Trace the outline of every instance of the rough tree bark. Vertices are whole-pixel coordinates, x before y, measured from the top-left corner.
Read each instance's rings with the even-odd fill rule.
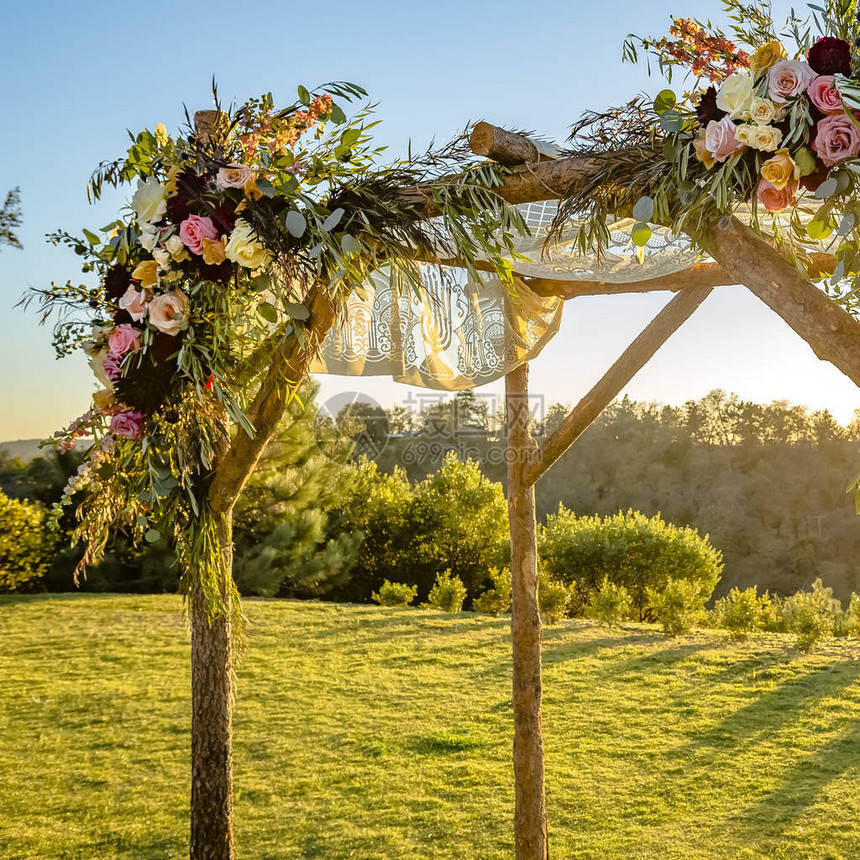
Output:
[[[541,676],[541,646],[542,634],[538,598],[535,503],[533,486],[526,486],[522,475],[535,450],[535,444],[529,433],[528,365],[524,364],[506,375],[506,412],[508,425],[507,468],[509,524],[511,538],[513,683],[515,806],[515,843],[517,860],[548,860],[548,846],[544,785],[544,758],[541,716],[542,683]]]
[[[230,860],[234,857],[233,838],[233,809],[232,698],[232,635],[229,611],[210,619],[202,587],[194,585],[191,598],[192,690],[191,823],[190,860]],[[232,531],[230,514],[218,516],[217,531],[224,576],[230,576],[232,569]]]

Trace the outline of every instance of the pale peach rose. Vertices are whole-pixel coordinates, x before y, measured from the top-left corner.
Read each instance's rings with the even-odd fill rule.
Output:
[[[705,131],[705,146],[716,162],[722,162],[742,148],[742,144],[736,137],[736,126],[727,115],[720,120],[711,120],[708,124]]]
[[[776,189],[781,191],[792,181],[797,182],[800,178],[801,169],[793,160],[786,149],[780,149],[775,155],[763,163],[761,170],[761,177],[768,182]]]
[[[772,101],[778,104],[782,104],[806,91],[807,87],[817,75],[805,61],[783,59],[776,62],[770,69],[768,73],[768,94]]]
[[[224,168],[220,168],[216,177],[216,187],[222,190],[229,188],[236,188],[243,189],[249,181],[254,180],[253,172],[249,166],[241,164],[232,164]]]
[[[221,240],[205,238],[202,241],[202,255],[204,262],[208,265],[218,265],[224,262],[226,258],[223,236]]]
[[[750,117],[753,122],[761,125],[765,125],[774,121],[777,117],[778,111],[776,106],[770,99],[753,97],[750,107]]]
[[[772,126],[756,125],[749,125],[750,129],[747,144],[754,149],[765,152],[775,152],[782,140],[782,132],[778,129]]]
[[[154,286],[158,280],[158,263],[154,260],[147,260],[138,264],[132,272],[132,279],[140,282],[141,286],[146,287]]]
[[[772,212],[779,212],[795,204],[795,195],[798,187],[798,183],[792,179],[784,188],[778,189],[765,179],[761,179],[757,188],[757,196],[759,201],[764,205],[766,209]]]
[[[130,285],[118,302],[119,307],[127,312],[135,322],[143,319],[145,312],[146,304],[152,296],[152,288],[142,288],[138,289],[135,285]]]
[[[187,321],[189,298],[180,290],[176,290],[154,297],[147,307],[148,319],[150,324],[160,331],[166,334],[175,335],[181,331],[183,326]]]

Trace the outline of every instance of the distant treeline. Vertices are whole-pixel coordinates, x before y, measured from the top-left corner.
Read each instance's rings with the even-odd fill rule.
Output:
[[[610,406],[536,486],[539,522],[561,505],[578,515],[606,515],[631,509],[709,534],[711,543],[723,552],[726,567],[715,596],[754,585],[781,595],[809,587],[818,576],[845,602],[859,587],[857,559],[860,554],[860,520],[845,488],[860,468],[860,417],[841,427],[830,414],[780,402],[760,406],[716,390],[700,400],[672,407],[622,400]],[[366,599],[379,584],[366,579],[371,557],[423,569],[420,575],[431,584],[436,573],[426,547],[446,547],[466,525],[457,501],[466,484],[475,488],[470,504],[493,507],[492,529],[486,521],[484,547],[470,563],[478,577],[497,554],[489,545],[504,539],[504,506],[495,492],[480,488],[468,471],[440,471],[447,452],[475,460],[489,481],[505,483],[505,414],[491,415],[486,402],[469,391],[413,414],[401,406],[387,411],[364,403],[350,404],[333,419],[317,412],[312,391],[303,392],[304,412],[295,406],[237,515],[237,576],[252,590],[265,590],[269,571],[279,569],[272,593]],[[156,545],[137,552],[121,542],[85,587],[101,590],[174,591],[178,573],[168,548]],[[78,454],[40,458],[25,464],[0,453],[0,487],[9,497],[54,502],[77,463]],[[74,551],[57,554],[41,586],[53,590],[70,590]],[[534,421],[533,432],[539,440],[554,432],[568,409],[555,404]],[[413,542],[421,523],[441,533],[423,538],[425,544],[393,547],[392,514],[397,511],[402,532]],[[375,461],[380,480],[349,462],[363,456]],[[378,483],[386,474],[394,481]]]

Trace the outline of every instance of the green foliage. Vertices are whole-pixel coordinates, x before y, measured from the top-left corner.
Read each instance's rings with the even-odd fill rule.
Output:
[[[405,607],[410,605],[414,600],[417,595],[417,586],[412,586],[402,583],[392,582],[385,580],[378,591],[371,595],[373,601],[381,606],[392,607]]]
[[[660,590],[648,588],[648,598],[653,611],[665,634],[675,637],[689,631],[693,625],[701,619],[704,611],[704,603],[708,596],[699,582],[681,579],[672,579]]]
[[[335,592],[339,599],[366,601],[385,579],[418,585],[419,599],[426,599],[438,573],[448,568],[464,584],[469,602],[486,589],[489,571],[506,563],[509,544],[506,504],[501,486],[488,480],[474,461],[461,462],[453,453],[443,460],[441,468],[413,486],[402,469],[395,468],[391,474],[383,474],[375,463],[363,461],[357,465],[351,490],[329,510],[329,516],[339,529],[364,534],[350,583]]]
[[[842,623],[841,602],[833,598],[832,588],[825,587],[820,578],[814,581],[811,591],[800,591],[784,599],[779,605],[781,623],[784,630],[795,635],[797,647],[804,651],[809,651],[814,645],[834,635],[837,629]]]
[[[615,627],[620,626],[622,622],[630,617],[633,609],[632,601],[629,593],[625,586],[611,582],[607,576],[595,592],[590,597],[587,613],[601,624],[608,627]]]
[[[769,626],[775,616],[774,606],[767,591],[759,596],[755,587],[751,587],[742,591],[734,587],[727,596],[717,601],[714,607],[714,614],[719,626],[731,632],[735,639],[744,639],[750,633],[762,630]]]
[[[234,574],[240,590],[247,593],[307,597],[324,595],[347,582],[362,539],[361,534],[340,529],[332,537],[326,508],[349,492],[355,471],[345,465],[352,447],[328,424],[317,422],[316,385],[306,382],[288,406],[279,428],[237,503],[234,518]]]
[[[473,600],[473,609],[477,612],[496,616],[509,610],[511,603],[511,575],[509,567],[503,568],[490,568],[489,576],[493,586]]]
[[[568,613],[572,598],[571,589],[566,585],[560,582],[552,580],[540,572],[538,578],[538,601],[541,618],[545,624],[556,624]]]
[[[547,517],[545,525],[538,530],[541,561],[550,577],[574,588],[584,604],[606,579],[626,588],[639,619],[647,617],[652,608],[648,594],[659,592],[671,581],[681,579],[693,582],[706,598],[712,593],[722,570],[722,554],[710,544],[707,535],[703,539],[695,529],[668,524],[658,515],[650,518],[639,512],[630,511],[610,516],[578,516],[560,504],[557,513]]]
[[[449,568],[437,575],[435,582],[428,596],[427,603],[430,607],[444,612],[455,613],[462,611],[464,601],[467,595],[467,591],[461,580],[453,575]]]
[[[10,499],[0,490],[0,592],[14,592],[28,590],[38,583],[48,569],[56,543],[56,537],[47,529],[47,511],[41,503]]]

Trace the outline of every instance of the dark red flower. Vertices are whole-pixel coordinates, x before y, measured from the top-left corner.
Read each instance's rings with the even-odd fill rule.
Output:
[[[716,101],[717,93],[715,86],[710,86],[702,94],[696,107],[698,123],[705,128],[710,121],[718,121],[726,116],[726,112],[717,107]]]
[[[163,332],[158,332],[154,335],[151,349],[156,363],[161,365],[169,361],[175,357],[182,345],[182,337],[179,335],[170,335]]]
[[[236,210],[236,204],[228,199],[212,209],[209,216],[218,230],[220,235],[228,235],[233,231],[237,219]]]
[[[190,169],[186,169],[177,176],[177,192],[167,200],[168,217],[174,224],[178,224],[187,218],[189,214],[200,214],[201,209],[205,211],[208,207],[204,199],[207,188],[205,177],[200,176]]]
[[[829,75],[842,74],[848,77],[851,73],[850,55],[851,51],[850,45],[847,41],[834,37],[826,36],[818,39],[809,51],[808,62],[811,68],[820,75]]]
[[[126,291],[131,282],[131,276],[128,270],[124,266],[116,265],[110,268],[107,273],[104,280],[104,289],[107,299],[113,301],[117,301]]]
[[[201,257],[197,267],[199,279],[224,284],[228,283],[232,277],[233,273],[233,265],[229,260],[219,264],[205,264]]]
[[[829,169],[823,165],[817,164],[817,168],[814,172],[800,178],[799,183],[812,193],[814,193],[820,185],[824,182],[828,175]]]
[[[120,309],[114,314],[113,318],[113,322],[117,325],[127,324],[131,324],[133,320],[130,314],[125,309]]]

